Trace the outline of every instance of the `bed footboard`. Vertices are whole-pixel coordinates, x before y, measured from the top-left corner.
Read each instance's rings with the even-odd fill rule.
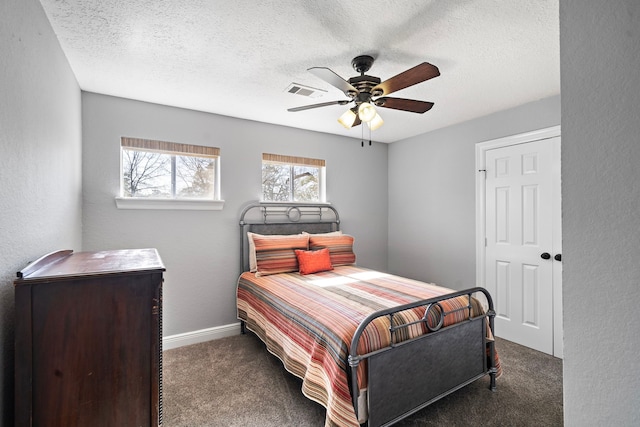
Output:
[[[368,427],[391,425],[447,395],[486,375],[490,375],[490,390],[495,391],[496,374],[494,341],[488,338],[487,326],[493,331],[493,321],[495,314],[492,300],[488,292],[482,288],[470,289],[377,312],[367,317],[359,326],[353,338],[350,348],[349,363],[351,371],[351,386],[353,402],[357,417],[362,420],[363,411],[367,411]],[[463,308],[471,313],[471,295],[479,291],[485,295],[489,306],[485,313],[443,328],[442,322],[429,328],[426,322],[428,310],[438,309],[442,312],[441,319],[448,313],[442,310],[439,301],[460,296],[469,296],[468,306]],[[358,340],[369,323],[380,316],[390,316],[389,332],[391,345],[367,354],[357,355]],[[395,313],[420,306],[425,306],[425,315],[421,321],[394,327],[393,317]],[[368,408],[359,408],[357,367],[363,360],[367,360],[368,383],[367,396]],[[397,330],[423,321],[431,332],[407,341],[395,342],[394,337]]]

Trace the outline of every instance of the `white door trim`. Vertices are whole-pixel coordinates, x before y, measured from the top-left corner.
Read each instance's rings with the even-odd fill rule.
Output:
[[[485,173],[486,168],[485,157],[487,151],[493,149],[531,142],[561,136],[561,129],[559,125],[534,131],[481,142],[477,143],[475,147],[476,155],[476,267],[476,285],[486,288],[485,277],[486,248],[485,211]],[[562,358],[562,312],[561,289],[554,288],[554,355]],[[556,194],[554,202],[560,204],[560,194]]]

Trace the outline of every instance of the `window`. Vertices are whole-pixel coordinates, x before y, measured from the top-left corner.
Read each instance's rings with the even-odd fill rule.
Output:
[[[262,166],[262,201],[267,202],[326,202],[324,186],[325,174],[325,160],[263,153]]]
[[[133,208],[147,208],[144,206],[154,206],[160,208],[180,209],[179,204],[166,202],[192,201],[197,202],[209,202],[220,201],[219,188],[219,148],[133,138],[121,137],[121,195],[116,200],[122,202],[117,206],[121,208],[132,204],[126,200],[145,200],[150,203],[139,204]],[[210,209],[200,204],[199,208]],[[163,203],[153,203],[154,199]],[[188,204],[184,208],[191,209]]]

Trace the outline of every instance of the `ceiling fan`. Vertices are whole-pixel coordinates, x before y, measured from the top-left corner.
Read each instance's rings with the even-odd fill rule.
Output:
[[[354,58],[351,63],[353,67],[361,75],[345,80],[327,67],[315,67],[307,69],[311,73],[344,92],[349,99],[345,100],[340,100],[291,108],[287,110],[293,112],[333,105],[346,105],[354,101],[355,106],[347,110],[338,120],[344,127],[349,128],[360,125],[364,120],[372,131],[382,126],[383,121],[374,106],[388,108],[417,113],[423,113],[431,109],[435,105],[431,102],[385,96],[394,92],[433,78],[440,75],[439,69],[430,63],[424,62],[382,82],[380,78],[364,74],[371,68],[374,61],[374,57],[367,55],[362,55]]]

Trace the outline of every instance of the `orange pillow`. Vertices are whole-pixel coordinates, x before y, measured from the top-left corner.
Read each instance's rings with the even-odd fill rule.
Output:
[[[354,237],[346,234],[340,235],[315,235],[311,234],[309,242],[309,250],[316,250],[324,248],[329,249],[330,253],[331,262],[333,266],[352,265],[356,263],[356,257],[353,251]]]
[[[325,271],[333,270],[329,251],[328,247],[327,248],[314,251],[295,250],[296,256],[298,261],[300,274],[305,275]]]
[[[308,250],[308,235],[263,235],[253,234],[253,239],[256,255],[256,277],[280,273],[295,272],[299,270],[298,263],[295,250]]]

